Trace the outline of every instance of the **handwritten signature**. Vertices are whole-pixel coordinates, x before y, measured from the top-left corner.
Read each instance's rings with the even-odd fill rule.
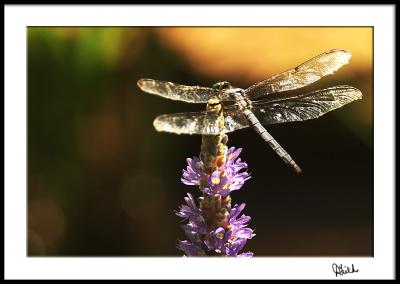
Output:
[[[343,276],[345,274],[359,272],[359,271],[357,268],[356,270],[353,263],[351,266],[352,267],[342,265],[342,264],[339,265],[335,263],[332,264],[333,273],[334,271],[336,278],[338,275]]]

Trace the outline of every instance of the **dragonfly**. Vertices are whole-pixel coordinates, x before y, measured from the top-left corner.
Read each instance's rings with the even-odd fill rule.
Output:
[[[155,119],[153,124],[157,131],[161,131],[179,134],[217,135],[230,132],[249,127],[253,128],[283,160],[287,164],[291,166],[298,174],[302,170],[293,159],[262,125],[301,121],[317,118],[333,110],[341,107],[349,103],[362,98],[362,92],[353,86],[341,85],[294,95],[287,91],[302,88],[315,82],[323,77],[333,73],[349,62],[351,55],[349,51],[342,49],[332,49],[314,57],[294,68],[278,74],[255,84],[246,89],[238,88],[225,81],[216,83],[212,87],[192,86],[182,85],[170,82],[150,79],[140,79],[137,84],[142,91],[169,99],[190,103],[209,104],[220,104],[224,123],[220,123],[219,115],[211,115],[206,111],[177,113],[160,115]]]

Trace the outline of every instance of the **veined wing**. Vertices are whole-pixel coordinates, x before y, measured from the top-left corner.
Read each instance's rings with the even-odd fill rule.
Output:
[[[207,103],[209,99],[213,98],[217,98],[220,100],[232,100],[229,96],[217,90],[211,88],[196,86],[188,86],[176,84],[171,82],[154,80],[152,79],[140,79],[137,84],[141,90],[148,93],[158,95],[168,99],[182,101],[190,103]]]
[[[221,134],[222,132],[227,133],[241,128],[248,127],[248,123],[242,112],[237,108],[230,108],[227,112],[223,111],[224,119],[223,123],[221,123],[221,117],[215,113],[207,113],[206,111],[198,112],[191,112],[170,114],[166,114],[159,116],[154,120],[153,124],[157,131],[168,132],[178,134],[190,134],[213,135]]]
[[[251,109],[262,124],[269,124],[300,121],[317,118],[330,111],[341,107],[346,104],[362,98],[362,92],[355,88],[350,86],[337,86],[333,87],[295,96],[278,99],[253,102]],[[207,113],[206,111],[169,114],[162,115],[156,118],[153,124],[157,131],[169,132],[179,134],[189,134],[216,135],[222,132],[226,133],[251,126],[242,111],[235,105],[225,106],[223,110],[224,122],[221,127],[221,119],[219,115],[215,113]]]
[[[300,95],[273,100],[269,100],[253,102],[251,110],[256,116],[260,120],[261,124],[269,124],[300,121],[317,118],[328,112],[341,107],[351,102],[362,98],[362,94],[360,90],[350,86],[342,85],[344,86],[337,86]]]
[[[321,54],[309,60],[293,69],[287,71],[276,75],[270,78],[255,84],[244,91],[249,98],[254,99],[263,95],[297,89],[308,85],[318,80],[327,75],[335,72],[342,66],[347,63],[351,57],[351,53],[342,49],[335,49]]]

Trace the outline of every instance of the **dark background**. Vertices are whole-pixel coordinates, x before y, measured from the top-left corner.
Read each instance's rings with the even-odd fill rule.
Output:
[[[199,196],[198,188],[184,185],[180,182],[181,172],[186,165],[185,158],[199,155],[201,137],[157,133],[151,124],[156,116],[167,113],[203,110],[205,106],[175,102],[141,92],[135,84],[139,78],[151,78],[171,81],[182,84],[210,86],[216,82],[226,80],[239,87],[246,88],[256,82],[293,67],[320,53],[335,48],[345,48],[353,53],[352,60],[334,75],[328,76],[306,89],[311,90],[342,84],[352,85],[363,92],[363,98],[317,119],[304,122],[267,126],[268,130],[303,169],[303,175],[296,175],[251,128],[229,134],[229,146],[244,148],[241,156],[248,164],[252,177],[242,189],[232,194],[233,203],[246,202],[245,214],[252,217],[251,225],[257,235],[246,244],[245,251],[250,250],[257,256],[373,256],[373,225],[372,56],[372,28],[99,28],[55,28],[33,27],[27,29],[28,46],[28,256],[181,256],[181,252],[176,249],[177,239],[184,238],[179,219],[174,214],[187,192]]]

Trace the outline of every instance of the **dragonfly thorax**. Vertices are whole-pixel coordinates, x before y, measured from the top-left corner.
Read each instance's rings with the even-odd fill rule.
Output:
[[[224,91],[229,96],[239,105],[241,109],[251,108],[251,101],[247,99],[244,93],[244,90],[240,88],[231,88]]]
[[[221,91],[226,94],[233,99],[233,101],[237,102],[241,109],[243,109],[251,107],[251,102],[245,98],[244,94],[244,90],[240,88],[234,88],[230,83],[226,81],[222,81],[222,82],[215,83],[213,86],[214,89]]]

